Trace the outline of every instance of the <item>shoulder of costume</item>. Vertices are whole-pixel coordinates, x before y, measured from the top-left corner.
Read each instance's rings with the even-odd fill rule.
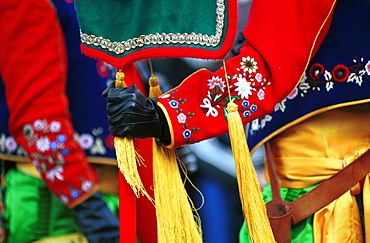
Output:
[[[304,75],[299,83],[292,93],[276,105],[273,112],[253,121],[250,126],[248,137],[248,142],[253,151],[262,144],[286,129],[308,118],[326,111],[342,107],[370,102],[370,49],[368,43],[370,37],[370,33],[362,27],[362,23],[366,22],[370,22],[370,15],[367,14],[370,9],[370,5],[364,0],[355,3],[343,1],[338,1],[334,14],[332,24],[324,41],[316,54],[308,66]],[[356,20],[361,19],[361,23]]]

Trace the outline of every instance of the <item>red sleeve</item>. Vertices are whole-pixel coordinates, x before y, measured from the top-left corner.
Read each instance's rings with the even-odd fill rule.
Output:
[[[16,140],[26,151],[30,159],[40,172],[44,180],[53,193],[66,205],[72,207],[85,199],[91,194],[97,190],[97,176],[88,163],[85,155],[73,137],[74,130],[70,120],[70,115],[68,109],[68,101],[65,93],[67,69],[66,50],[62,30],[55,10],[50,1],[42,0],[26,0],[22,1],[8,0],[0,3],[1,14],[0,19],[1,26],[0,45],[0,72],[5,85],[7,102],[10,114],[10,132]]]
[[[237,105],[244,124],[273,111],[274,106],[291,92],[298,83],[307,65],[313,54],[322,41],[328,29],[335,4],[335,0],[323,0],[305,1],[289,0],[283,1],[253,0],[249,20],[244,32],[247,43],[243,47],[239,55],[227,61],[226,66],[230,87],[231,97]],[[214,137],[228,132],[226,106],[230,99],[226,80],[223,68],[215,72],[211,72],[207,70],[201,70],[188,77],[177,87],[168,92],[159,99],[158,103],[167,117],[172,137],[172,143],[169,147],[177,147]]]

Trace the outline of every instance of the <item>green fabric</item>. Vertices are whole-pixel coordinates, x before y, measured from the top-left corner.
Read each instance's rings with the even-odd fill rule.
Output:
[[[314,243],[313,234],[313,216],[310,216],[303,220],[297,224],[293,225],[291,232],[291,243]],[[307,188],[299,189],[281,188],[281,196],[283,200],[289,203],[295,199],[299,197],[316,187],[318,185],[315,185]],[[248,234],[248,230],[245,221],[240,231],[239,238],[239,243],[249,243],[251,242]],[[272,200],[271,185],[267,184],[264,189],[262,193],[264,201],[267,202]]]
[[[128,0],[123,1],[111,0],[90,0],[74,0],[81,32],[86,34],[104,38],[116,42],[120,42],[139,37],[142,35],[169,33],[191,34],[193,32],[197,34],[215,35],[217,20],[216,8],[217,8],[216,0],[190,0],[174,1],[162,0],[150,1]],[[124,57],[140,49],[146,49],[152,47],[163,47],[163,44],[156,44],[146,45],[127,51],[122,54],[115,54],[104,48],[98,46],[83,44],[92,48],[97,49],[118,57]],[[187,46],[211,50],[218,50],[222,45],[214,47],[203,45],[196,45],[192,44]],[[183,47],[186,43],[180,44],[170,44],[165,46],[176,47]],[[227,21],[224,21],[223,31],[226,33]],[[227,11],[225,11],[225,20],[227,20]],[[226,8],[228,0],[225,0]]]
[[[77,232],[79,232],[78,227],[73,217],[72,211],[58,200],[54,194],[53,195],[42,180],[29,176],[17,170],[14,169],[7,172],[6,176],[5,209],[5,225],[7,236],[6,242],[11,243],[25,243],[41,239],[48,236],[54,236]],[[118,210],[118,195],[110,195],[101,194],[110,209],[117,214]]]
[[[119,216],[119,196],[115,194],[109,194],[101,193],[103,199],[106,203],[108,207],[114,215]]]

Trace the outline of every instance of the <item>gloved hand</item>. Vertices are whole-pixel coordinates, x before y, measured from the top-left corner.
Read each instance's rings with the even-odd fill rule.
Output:
[[[90,198],[73,208],[72,210],[77,223],[81,231],[86,237],[90,243],[119,243],[119,221],[117,217],[110,211],[105,202],[102,198],[99,192],[95,192]]]
[[[108,102],[107,107],[108,121],[110,125],[109,130],[112,135],[118,137],[123,137],[128,136],[142,138],[155,137],[165,144],[170,144],[170,133],[165,116],[162,111],[157,105],[157,98],[148,98],[144,96],[140,90],[136,88],[136,85],[124,88],[115,88],[113,81],[101,95],[106,98]]]

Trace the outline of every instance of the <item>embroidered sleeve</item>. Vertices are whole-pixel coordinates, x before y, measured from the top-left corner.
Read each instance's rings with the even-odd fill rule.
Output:
[[[177,87],[171,90],[158,99],[158,103],[166,115],[171,130],[172,144],[168,147],[177,147],[197,142],[223,134],[227,132],[227,114],[226,107],[230,99],[236,103],[244,124],[248,123],[255,119],[271,112],[276,103],[288,96],[298,83],[313,53],[321,43],[330,23],[330,19],[335,1],[328,0],[303,3],[292,0],[281,2],[261,0],[253,2],[248,23],[244,31],[247,42],[242,48],[239,55],[227,61],[226,66],[227,78],[223,69],[213,72],[206,70],[200,70],[188,77]]]
[[[67,206],[72,207],[85,199],[97,190],[97,176],[89,164],[85,155],[74,138],[74,130],[70,120],[70,115],[68,109],[68,101],[65,94],[67,66],[67,59],[63,33],[54,6],[48,1],[29,1],[3,1],[0,8],[4,10],[0,16],[0,23],[7,23],[2,25],[2,32],[0,40],[0,45],[5,47],[0,49],[0,71],[6,90],[6,95],[10,116],[9,124],[11,134],[17,143],[22,146],[32,162],[40,172],[43,179],[54,194]]]

